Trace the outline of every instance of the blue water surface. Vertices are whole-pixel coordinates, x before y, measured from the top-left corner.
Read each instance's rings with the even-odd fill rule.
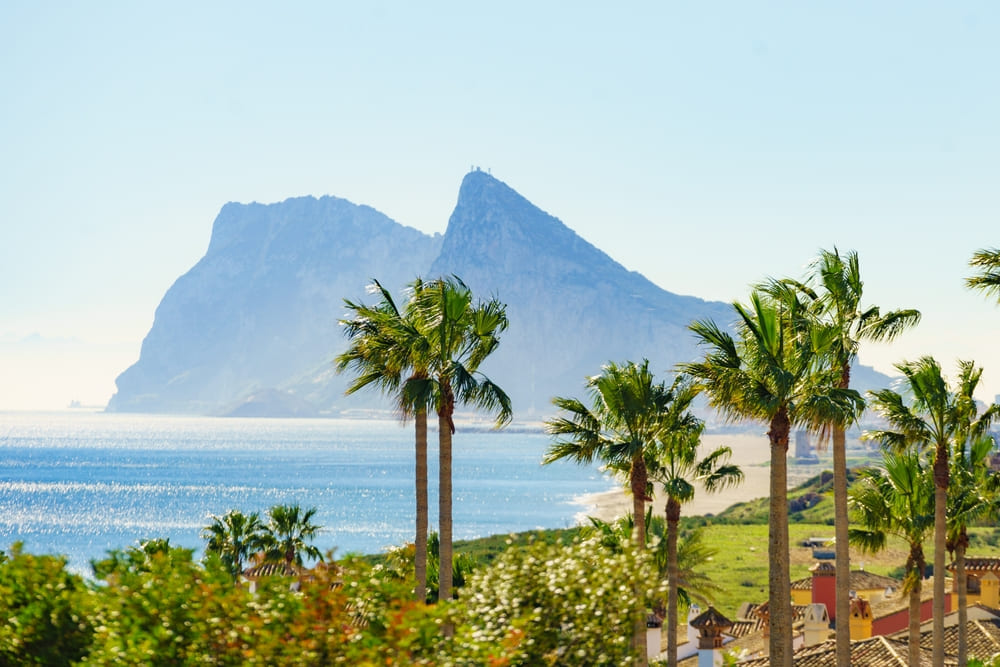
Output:
[[[171,544],[202,550],[201,530],[211,518],[232,509],[261,512],[278,503],[317,507],[316,522],[325,527],[315,545],[325,551],[372,553],[413,540],[414,498],[413,428],[393,421],[193,418],[64,411],[44,413],[0,412],[0,550],[19,540],[29,552],[66,554],[73,570],[89,574],[89,560],[153,537],[169,537]],[[582,508],[579,497],[614,486],[597,468],[564,463],[539,465],[551,440],[541,432],[499,432],[460,427],[454,438],[454,539],[573,525]],[[431,524],[436,527],[437,433],[431,430],[429,460]]]

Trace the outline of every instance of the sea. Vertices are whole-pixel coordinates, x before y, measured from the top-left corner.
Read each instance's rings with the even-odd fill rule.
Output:
[[[323,528],[314,544],[323,552],[372,554],[412,541],[414,526],[414,468],[413,425],[389,420],[309,419],[250,419],[109,414],[79,409],[48,412],[0,412],[0,551],[20,540],[27,552],[66,555],[69,569],[90,576],[90,561],[151,538],[169,538],[171,545],[193,548],[198,556],[205,545],[200,533],[213,517],[233,509],[264,514],[271,505],[296,503],[317,510],[314,521]],[[459,425],[453,440],[454,539],[575,525],[585,510],[582,497],[616,486],[596,467],[564,462],[540,465],[551,438],[531,429],[494,430]],[[429,433],[430,523],[437,528],[437,432]]]

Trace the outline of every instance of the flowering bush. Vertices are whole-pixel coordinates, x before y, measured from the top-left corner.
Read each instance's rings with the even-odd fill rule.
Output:
[[[0,568],[0,664],[93,665],[201,664],[222,665],[438,665],[445,667],[528,665],[623,665],[632,663],[632,623],[641,619],[649,599],[661,592],[644,588],[655,579],[649,557],[628,546],[615,554],[593,541],[564,546],[535,543],[525,547],[512,547],[472,575],[458,601],[429,605],[413,600],[413,572],[388,565],[371,566],[355,558],[320,566],[301,578],[276,576],[258,582],[256,593],[232,581],[231,573],[217,555],[195,563],[189,550],[170,547],[164,540],[115,553],[94,565],[98,581],[90,584],[66,571],[64,558],[24,555],[16,544]]]
[[[648,554],[628,544],[615,554],[595,541],[585,541],[566,546],[535,544],[523,549],[508,549],[489,567],[473,574],[470,584],[462,594],[464,624],[455,640],[467,649],[479,647],[480,654],[497,651],[492,657],[494,664],[515,665],[630,665],[634,657],[631,642],[636,621],[644,618],[648,600],[662,595]]]

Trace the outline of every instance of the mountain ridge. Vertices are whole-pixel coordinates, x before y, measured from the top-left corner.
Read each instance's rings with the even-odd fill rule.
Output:
[[[329,195],[294,197],[272,204],[227,202],[215,219],[207,253],[166,292],[143,344],[139,360],[120,375],[108,411],[281,416],[339,415],[392,406],[373,394],[344,397],[347,378],[336,374],[331,361],[347,345],[337,321],[344,315],[343,298],[365,301],[365,287],[376,277],[396,295],[417,276],[459,275],[479,298],[494,295],[506,303],[511,325],[482,369],[511,395],[519,419],[536,419],[551,413],[551,396],[582,394],[586,377],[598,373],[604,362],[647,359],[658,374],[699,355],[687,325],[694,319],[712,318],[724,325],[733,321],[732,305],[669,292],[615,260],[497,178],[476,169],[464,177],[445,235],[428,235],[394,221],[372,207]]]

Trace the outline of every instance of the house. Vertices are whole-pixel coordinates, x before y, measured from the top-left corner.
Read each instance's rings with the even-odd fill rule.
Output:
[[[886,636],[877,636],[851,641],[851,667],[904,667],[908,665],[908,630]],[[1000,611],[980,606],[977,610],[970,609],[970,619],[967,623],[968,652],[971,657],[988,658],[1000,652]],[[793,656],[793,667],[824,667],[835,664],[836,644],[835,639],[796,650]],[[945,665],[957,665],[957,611],[946,615],[946,626],[944,642],[945,656]],[[920,667],[932,665],[933,630],[929,627],[922,627],[920,642]],[[766,657],[757,657],[737,662],[738,667],[762,667],[769,664]]]
[[[983,604],[989,607],[1000,607],[1000,558],[974,558],[966,557],[965,562],[965,568],[967,579],[967,599],[970,606],[977,603]],[[954,564],[948,566],[949,571],[954,571]]]
[[[835,564],[828,562],[820,562],[810,568],[811,576],[791,582],[793,604],[804,605],[814,603],[825,604],[831,616],[831,620],[835,622],[836,580]],[[877,602],[893,595],[902,588],[902,583],[896,579],[868,572],[862,568],[850,571],[849,588],[853,596],[866,598],[871,602]]]

